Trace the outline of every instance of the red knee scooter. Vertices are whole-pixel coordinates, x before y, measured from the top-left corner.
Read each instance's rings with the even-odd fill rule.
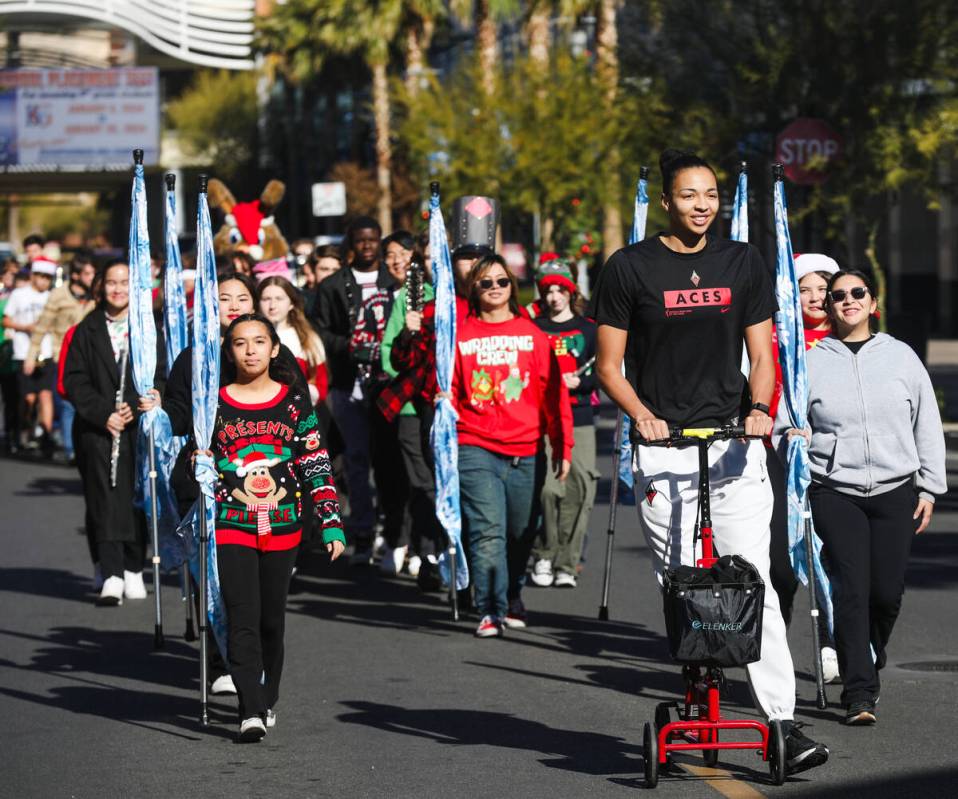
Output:
[[[785,735],[781,721],[773,721],[768,725],[755,720],[722,718],[720,704],[720,693],[724,680],[722,668],[712,665],[690,665],[686,663],[682,673],[685,684],[684,709],[676,702],[663,702],[656,707],[654,722],[645,724],[643,745],[645,784],[653,789],[658,783],[660,769],[669,763],[669,755],[674,752],[701,750],[706,765],[711,767],[717,764],[719,750],[741,749],[757,751],[769,765],[772,782],[780,786],[786,778]],[[647,445],[680,447],[695,445],[698,449],[699,474],[698,519],[696,523],[696,537],[702,540],[702,557],[695,562],[697,567],[710,568],[718,561],[714,553],[712,524],[710,514],[708,448],[713,442],[746,438],[743,427],[727,426],[719,428],[702,428],[674,429],[669,439],[652,442],[635,442]],[[757,738],[749,741],[720,740],[720,733],[753,732]]]

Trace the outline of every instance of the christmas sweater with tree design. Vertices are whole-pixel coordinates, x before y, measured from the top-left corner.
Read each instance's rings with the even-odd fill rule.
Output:
[[[339,540],[345,544],[337,492],[333,481],[330,459],[321,441],[317,416],[308,396],[283,384],[273,400],[257,404],[241,403],[229,395],[228,387],[221,388],[217,417],[212,439],[212,448],[219,476],[216,488],[216,543],[242,545],[265,551],[287,550],[299,545],[302,535],[303,498],[308,493],[321,530],[324,545]]]
[[[457,430],[460,445],[473,445],[507,457],[525,457],[537,454],[543,434],[548,434],[553,450],[567,460],[571,458],[573,443],[573,428],[569,394],[562,379],[559,365],[548,337],[530,320],[518,316],[501,323],[487,323],[470,315],[457,326],[455,368],[451,390],[454,405],[459,415]]]

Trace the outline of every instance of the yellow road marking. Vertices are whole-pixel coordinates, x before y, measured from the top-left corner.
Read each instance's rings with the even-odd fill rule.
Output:
[[[683,762],[677,763],[681,768],[694,776],[705,778],[705,783],[729,799],[766,799],[766,795],[762,793],[750,785],[737,779],[731,772],[722,769],[705,767]]]

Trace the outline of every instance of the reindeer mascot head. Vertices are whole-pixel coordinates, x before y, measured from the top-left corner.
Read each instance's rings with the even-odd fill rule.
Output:
[[[273,212],[284,196],[286,186],[278,180],[270,180],[258,200],[238,203],[224,183],[214,178],[208,182],[208,195],[211,205],[223,211],[225,215],[224,223],[214,238],[214,249],[217,254],[225,254],[231,251],[246,251],[257,261],[266,261],[284,257],[290,248],[274,220]]]

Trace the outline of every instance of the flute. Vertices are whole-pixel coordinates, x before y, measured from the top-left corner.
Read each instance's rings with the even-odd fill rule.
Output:
[[[125,392],[125,388],[128,354],[128,343],[125,343],[120,354],[120,380],[118,389],[115,398],[115,409],[119,410],[123,403],[123,397]],[[111,488],[116,488],[117,472],[121,438],[122,433],[114,435],[112,444],[110,470],[110,482]]]

